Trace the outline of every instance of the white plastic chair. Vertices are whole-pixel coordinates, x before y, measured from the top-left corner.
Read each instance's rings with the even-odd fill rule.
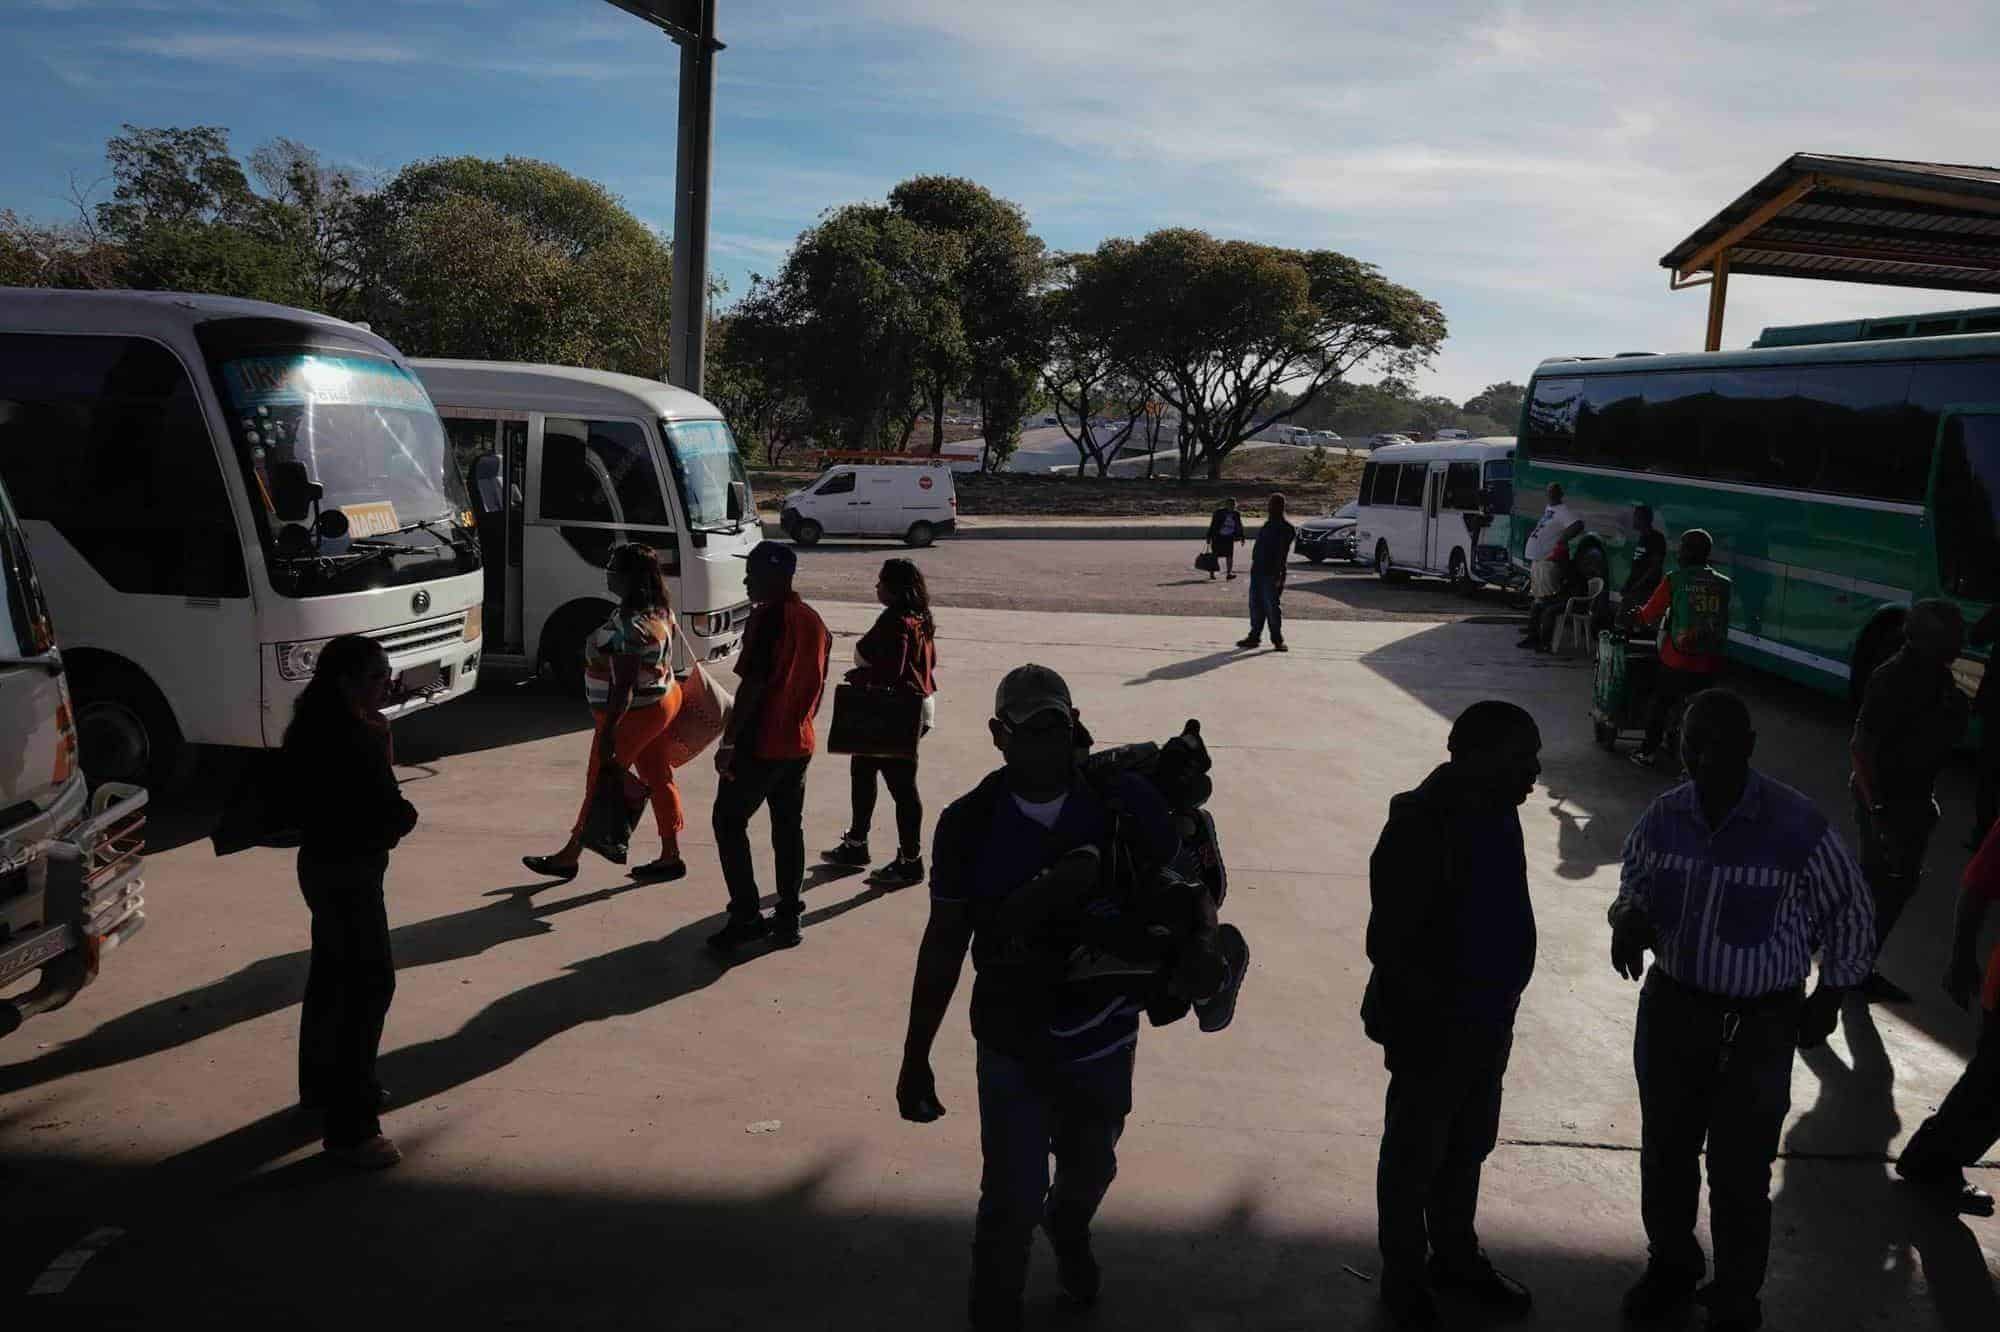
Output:
[[[1565,633],[1571,633],[1577,645],[1585,651],[1586,655],[1594,657],[1595,645],[1590,633],[1592,608],[1605,589],[1605,580],[1601,577],[1593,577],[1589,580],[1586,595],[1568,599],[1558,620],[1552,642],[1553,649],[1557,652],[1563,651]]]

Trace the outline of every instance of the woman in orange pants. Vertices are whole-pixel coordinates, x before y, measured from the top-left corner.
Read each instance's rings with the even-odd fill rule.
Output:
[[[669,755],[668,732],[681,704],[681,692],[671,670],[673,620],[666,581],[653,549],[631,543],[614,549],[607,567],[607,587],[619,600],[618,610],[590,636],[585,649],[585,687],[596,724],[581,810],[565,847],[553,855],[523,857],[531,872],[566,881],[577,874],[583,827],[597,779],[606,764],[632,771],[647,785],[663,847],[658,859],[630,870],[632,878],[655,883],[679,879],[687,873],[677,843],[685,818]]]

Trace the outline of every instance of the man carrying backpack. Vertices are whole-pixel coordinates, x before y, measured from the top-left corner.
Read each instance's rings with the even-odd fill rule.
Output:
[[[1704,529],[1694,528],[1683,533],[1678,553],[1678,566],[1659,583],[1635,618],[1648,627],[1665,620],[1655,690],[1642,746],[1631,758],[1639,766],[1652,767],[1657,761],[1668,718],[1680,701],[1714,684],[1725,660],[1732,581],[1710,565],[1714,539]]]

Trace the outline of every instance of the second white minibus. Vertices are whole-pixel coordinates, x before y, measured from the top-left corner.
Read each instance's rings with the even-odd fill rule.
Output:
[[[1442,576],[1467,589],[1483,583],[1506,584],[1513,577],[1506,550],[1514,442],[1509,437],[1391,445],[1375,449],[1364,467],[1358,504],[1355,555],[1386,581],[1412,574]]]
[[[737,646],[749,614],[743,557],[762,537],[735,442],[718,408],[697,396],[655,380],[581,368],[535,364],[421,359],[413,362],[444,419],[456,463],[467,478],[486,560],[483,597],[492,659],[552,673],[580,689],[584,640],[612,609],[603,574],[612,547],[627,541],[643,542],[661,553],[680,627],[675,667],[729,656]]]

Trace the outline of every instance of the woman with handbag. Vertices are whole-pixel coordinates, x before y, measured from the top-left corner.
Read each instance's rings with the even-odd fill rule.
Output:
[[[1207,536],[1208,560],[1200,562],[1214,581],[1218,565],[1225,571],[1228,579],[1234,579],[1233,560],[1235,547],[1244,540],[1244,527],[1234,496],[1226,496],[1221,507],[1212,513]]]
[[[884,561],[875,592],[884,609],[873,626],[856,644],[856,668],[848,673],[847,682],[874,688],[910,690],[924,699],[922,734],[930,731],[935,713],[935,622],[930,607],[926,580],[918,567],[909,559],[895,558]],[[822,860],[839,865],[866,866],[871,858],[868,840],[877,798],[877,776],[887,786],[895,804],[899,854],[869,877],[872,884],[894,890],[923,882],[922,837],[923,808],[917,786],[917,760],[856,755],[851,758],[852,824],[836,846],[825,853]]]
[[[632,878],[648,883],[682,879],[687,872],[677,844],[684,822],[682,801],[674,779],[669,731],[683,699],[671,665],[674,624],[666,579],[653,548],[635,543],[614,548],[607,566],[607,586],[619,607],[586,641],[584,674],[586,693],[596,723],[581,809],[567,843],[554,855],[524,857],[523,864],[533,873],[564,881],[576,876],[586,824],[601,773],[623,777],[629,768],[647,788],[663,847],[658,859],[630,870]]]
[[[370,638],[347,634],[325,644],[284,736],[281,759],[300,834],[297,869],[300,888],[311,914],[311,955],[302,1009],[299,1051],[300,1104],[324,1114],[323,1144],[330,1157],[357,1168],[380,1169],[398,1164],[401,1153],[382,1133],[378,1114],[387,1098],[375,1078],[376,1058],[396,982],[383,892],[389,853],[417,823],[417,811],[401,794],[394,774],[390,725],[380,709],[393,698],[390,662],[381,644]]]

